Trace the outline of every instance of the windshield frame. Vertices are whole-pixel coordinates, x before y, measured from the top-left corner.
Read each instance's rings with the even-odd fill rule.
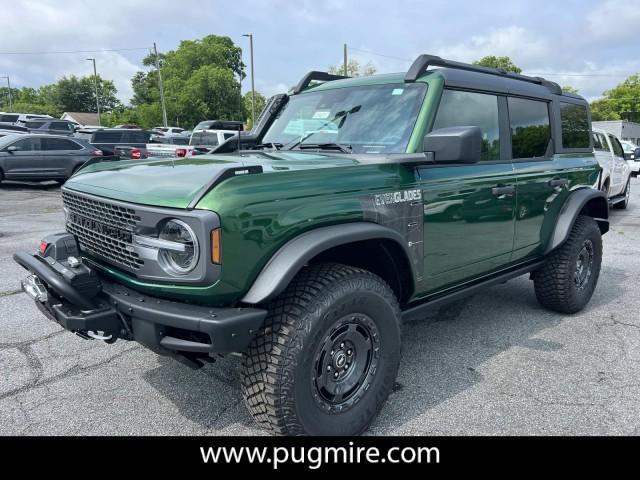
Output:
[[[427,82],[406,83],[396,81],[390,82],[356,84],[332,88],[310,89],[292,96],[273,121],[261,139],[261,143],[282,145],[283,150],[312,151],[314,144],[319,150],[364,155],[379,155],[402,154],[409,152],[413,135],[421,119],[421,113],[428,94],[429,87]],[[392,101],[383,96],[388,93],[394,96],[406,95],[404,101],[395,107],[396,121],[388,118],[389,107],[393,107]],[[362,137],[363,133],[368,132],[368,126],[380,125],[373,138]],[[380,132],[389,132],[389,138],[399,138],[395,143],[386,143],[381,139]],[[293,122],[299,124],[300,134],[284,133],[287,129],[291,130]],[[355,136],[352,138],[338,138],[344,125],[351,127],[342,131]],[[319,123],[318,130],[307,130],[305,123]],[[335,132],[335,139],[327,138],[329,132]],[[400,125],[400,129],[397,133],[392,130],[395,125]],[[332,103],[333,95],[339,100]],[[308,114],[299,114],[306,109]],[[307,144],[310,148],[299,148]],[[380,104],[385,105],[375,110]],[[362,90],[368,91],[359,95]],[[365,115],[360,114],[361,109]],[[317,99],[316,104],[312,99]]]

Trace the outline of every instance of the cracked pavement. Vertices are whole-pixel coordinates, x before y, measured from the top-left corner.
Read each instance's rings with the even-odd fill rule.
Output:
[[[447,307],[421,321],[404,325],[403,356],[395,391],[372,426],[369,434],[446,435],[485,434],[580,435],[640,435],[640,321],[637,301],[640,291],[640,181],[633,179],[631,205],[627,211],[611,210],[611,230],[604,238],[604,258],[599,284],[587,310],[572,316],[547,312],[537,304],[531,282],[524,276]],[[112,345],[77,338],[43,317],[29,299],[17,290],[24,271],[10,259],[13,251],[35,249],[42,235],[62,230],[63,220],[59,186],[52,184],[23,184],[4,182],[0,190],[0,435],[240,435],[261,433],[246,412],[239,388],[240,358],[231,355],[196,372],[168,358],[159,357],[135,343],[119,341]]]

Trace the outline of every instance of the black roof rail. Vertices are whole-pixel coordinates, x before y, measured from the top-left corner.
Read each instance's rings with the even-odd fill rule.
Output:
[[[349,78],[351,78],[347,76],[337,75],[331,74],[327,72],[315,71],[308,72],[293,89],[292,94],[297,94],[307,88],[312,81],[331,81]]]
[[[429,66],[437,66],[454,69],[469,71],[494,75],[537,84],[544,86],[553,94],[562,95],[562,88],[556,83],[540,77],[531,77],[507,71],[501,68],[492,68],[443,59],[443,58],[434,55],[422,54],[414,61],[405,76],[405,82],[410,83],[415,82],[420,76],[426,72]]]

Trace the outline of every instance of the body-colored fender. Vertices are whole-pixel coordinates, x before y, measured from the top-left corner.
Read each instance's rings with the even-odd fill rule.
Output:
[[[545,253],[548,253],[556,248],[566,241],[577,218],[582,213],[592,216],[597,223],[602,234],[606,233],[609,229],[609,220],[608,222],[609,210],[606,192],[589,188],[582,188],[572,192],[565,202],[561,210]]]
[[[389,228],[371,222],[357,222],[319,228],[301,234],[284,245],[278,250],[264,267],[247,293],[242,299],[242,303],[255,304],[260,303],[275,297],[283,291],[299,271],[311,260],[319,254],[335,247],[355,242],[377,239],[391,240],[398,243],[408,258],[407,241],[397,232]],[[410,272],[413,280],[415,277],[414,272]]]

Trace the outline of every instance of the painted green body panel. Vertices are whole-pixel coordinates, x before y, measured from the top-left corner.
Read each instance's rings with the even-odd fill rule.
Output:
[[[138,204],[184,209],[223,168],[238,166],[261,165],[265,173],[231,177],[213,188],[199,202],[196,208],[214,211],[219,215],[222,229],[222,259],[221,276],[215,284],[196,286],[145,282],[109,266],[95,264],[123,284],[147,293],[211,305],[228,305],[242,298],[273,254],[287,242],[302,233],[320,227],[351,222],[374,221],[371,212],[372,200],[376,194],[418,189],[422,192],[423,226],[422,269],[415,281],[414,300],[458,283],[541,255],[549,239],[559,211],[570,190],[597,184],[599,168],[592,154],[557,155],[552,158],[527,162],[489,162],[465,165],[405,167],[391,161],[375,163],[357,156],[294,151],[258,151],[253,153],[200,156],[196,158],[102,163],[89,166],[65,185],[69,188],[100,196]],[[429,85],[407,148],[407,153],[421,152],[423,138],[432,126],[444,83],[442,76],[430,71],[420,79]],[[315,87],[310,91],[368,84],[402,82],[403,73],[382,76],[335,81]],[[492,194],[491,189],[500,184],[517,184],[517,195],[500,197]],[[557,176],[569,179],[568,189],[553,189],[547,182]]]

